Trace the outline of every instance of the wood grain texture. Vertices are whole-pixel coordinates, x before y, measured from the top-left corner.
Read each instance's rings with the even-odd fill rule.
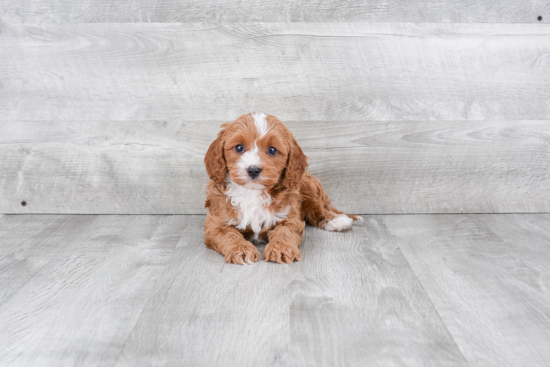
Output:
[[[550,212],[550,169],[550,123],[546,121],[416,121],[387,122],[371,121],[303,122],[286,122],[308,156],[312,173],[319,177],[337,207],[351,213],[376,213]],[[0,213],[60,213],[203,214],[207,177],[203,165],[204,154],[216,135],[220,122],[151,121],[62,121],[20,122],[0,126]],[[25,199],[27,206],[20,206]]]
[[[550,215],[469,215],[391,216],[383,217],[383,222],[404,253],[426,291],[467,360],[470,366],[547,366],[550,359],[550,291],[550,246]]]
[[[303,261],[289,265],[260,262],[250,266],[225,265],[221,256],[201,245],[200,227],[204,217],[198,217],[195,230],[188,226],[166,271],[158,281],[158,288],[143,311],[120,356],[117,366],[131,365],[258,366],[339,366],[394,365],[425,366],[466,366],[464,360],[397,247],[374,219],[348,233],[328,233],[312,227],[307,228],[301,248]]]
[[[0,294],[0,344],[0,364],[18,366],[72,366],[113,365],[155,285],[155,281],[172,253],[188,221],[186,217],[159,216],[5,216],[0,219],[0,247],[2,252]]]
[[[54,120],[58,121],[163,119],[189,121],[227,120],[249,111],[266,111],[286,121],[409,120],[451,121],[456,120],[515,120],[550,119],[550,57],[550,26],[546,24],[417,24],[395,23],[268,23],[100,24],[3,24],[0,39],[0,120],[6,122]]]
[[[0,305],[7,301],[16,293],[45,266],[62,251],[71,242],[77,240],[83,230],[90,222],[90,218],[83,216],[68,217],[51,215],[43,216],[6,216],[0,217],[0,237],[1,241],[0,268]]]
[[[550,214],[498,215],[425,215],[367,216],[362,223],[345,233],[331,233],[307,226],[301,250],[303,261],[287,265],[260,262],[250,266],[226,265],[220,255],[202,245],[203,216],[83,216],[5,215],[0,217],[0,321],[0,365],[110,366],[173,365],[213,366],[371,366],[546,366],[549,359],[550,327],[549,260]]]
[[[133,22],[184,22],[217,21],[243,22],[250,21],[273,22],[343,22],[358,21],[381,22],[463,22],[490,23],[494,22],[513,23],[534,23],[539,14],[548,15],[550,9],[546,0],[526,0],[521,2],[508,0],[493,1],[467,0],[452,2],[438,0],[416,1],[386,1],[382,0],[362,1],[358,0],[330,1],[254,0],[235,1],[227,0],[187,0],[183,1],[167,0],[119,0],[115,2],[104,0],[81,0],[77,1],[61,0],[4,0],[0,5],[0,18],[7,22],[56,22],[60,23],[73,22],[106,22],[110,23]]]

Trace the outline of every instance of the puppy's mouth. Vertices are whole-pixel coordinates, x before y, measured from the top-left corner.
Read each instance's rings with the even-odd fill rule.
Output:
[[[250,175],[249,171],[248,174],[242,178],[244,182],[243,186],[248,189],[257,190],[261,190],[265,189],[265,185],[263,183],[264,180],[262,176],[258,174],[256,175]]]
[[[265,186],[256,182],[250,182],[243,185],[243,186],[248,189],[255,190],[261,190],[265,189]]]
[[[239,185],[248,189],[255,190],[263,190],[267,187],[264,183],[265,179],[262,175],[255,176],[257,177],[252,177],[247,173],[240,170],[230,171],[229,178],[235,183]]]
[[[238,184],[248,189],[255,190],[262,190],[266,188],[265,182],[265,178],[262,174],[263,168],[258,165],[252,165],[245,167],[239,167],[237,179],[234,181]]]

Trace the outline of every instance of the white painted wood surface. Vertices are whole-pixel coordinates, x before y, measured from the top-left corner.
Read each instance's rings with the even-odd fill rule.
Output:
[[[546,121],[451,121],[429,122],[331,121],[325,122],[286,122],[309,158],[312,173],[319,177],[338,208],[353,213],[364,213],[541,212],[550,211],[550,148],[550,123]],[[207,148],[216,135],[220,122],[134,121],[34,121],[0,126],[0,213],[62,213],[203,214],[207,178],[203,165],[203,158]]]
[[[459,346],[470,366],[547,366],[550,359],[550,260],[550,215],[467,215],[387,216],[382,219],[394,239],[399,245],[454,339]]]
[[[246,23],[120,24],[3,24],[0,39],[0,102],[0,120],[14,124],[20,121],[46,121],[162,119],[186,121],[228,120],[249,111],[266,111],[285,121],[414,120],[422,121],[550,119],[550,57],[550,24],[434,24],[382,23],[322,23]]]
[[[494,1],[472,0],[450,1],[434,0],[414,1],[410,0],[400,1],[373,0],[369,1],[353,0],[307,1],[277,0],[244,0],[240,1],[224,0],[207,1],[199,0],[118,0],[114,2],[106,0],[3,0],[0,4],[0,19],[9,22],[26,22],[30,23],[51,22],[94,22],[116,23],[123,22],[184,22],[217,21],[243,22],[250,21],[273,22],[299,22],[303,21],[322,22],[348,22],[355,21],[384,22],[463,22],[490,23],[494,22],[513,23],[527,23],[536,22],[539,15],[548,15],[550,8],[546,0],[524,0],[520,1],[504,0]]]
[[[550,265],[550,214],[490,215],[415,215],[371,216],[347,233],[331,233],[307,226],[301,250],[303,261],[288,265],[260,262],[250,266],[227,265],[221,256],[203,245],[201,235],[204,216],[95,216],[7,215],[0,217],[0,364],[18,366],[54,365],[59,366],[150,366],[186,365],[201,366],[371,366],[470,366],[474,367],[547,366],[550,323]]]

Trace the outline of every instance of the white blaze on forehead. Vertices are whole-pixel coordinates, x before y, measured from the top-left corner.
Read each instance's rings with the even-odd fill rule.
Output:
[[[254,122],[258,131],[260,135],[260,137],[264,136],[268,131],[268,127],[266,119],[267,115],[264,113],[252,113],[252,117],[254,118]]]

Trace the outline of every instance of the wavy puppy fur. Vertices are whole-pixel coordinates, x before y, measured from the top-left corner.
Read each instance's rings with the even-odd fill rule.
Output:
[[[223,124],[217,137],[208,149],[204,161],[209,178],[206,202],[207,214],[204,234],[206,246],[222,254],[228,263],[250,264],[259,260],[260,254],[252,242],[267,241],[264,251],[264,260],[287,264],[300,259],[300,247],[306,222],[327,231],[341,231],[351,228],[352,222],[361,218],[355,215],[346,214],[333,207],[319,180],[307,172],[307,158],[291,133],[276,117],[259,112],[241,116],[233,122]]]

